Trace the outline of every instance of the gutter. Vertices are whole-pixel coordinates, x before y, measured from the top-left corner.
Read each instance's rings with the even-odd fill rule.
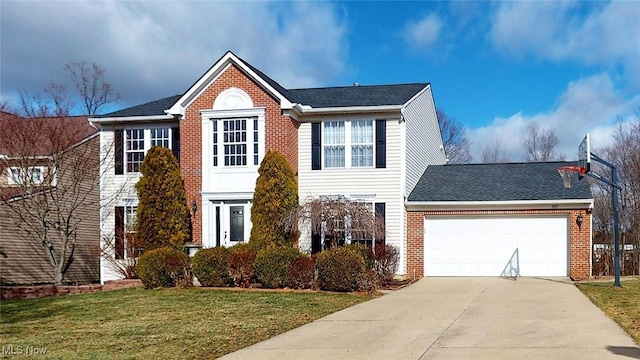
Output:
[[[501,201],[405,201],[405,206],[408,211],[414,211],[427,210],[431,211],[446,210],[489,210],[510,209],[514,210],[537,209],[574,209],[576,208],[593,209],[594,199],[559,199],[557,200],[523,200]]]
[[[87,118],[89,122],[98,123],[116,123],[135,122],[154,121],[152,120],[168,121],[176,119],[173,115],[166,114],[167,115],[138,116],[118,117]]]
[[[323,115],[346,114],[355,114],[396,113],[401,112],[405,105],[390,105],[368,106],[331,107],[313,108],[312,107],[299,104],[294,104],[290,110],[283,110],[283,114],[291,117],[299,121],[304,122],[300,118],[303,116]]]

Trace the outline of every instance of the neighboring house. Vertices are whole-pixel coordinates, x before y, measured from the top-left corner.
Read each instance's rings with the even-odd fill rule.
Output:
[[[408,272],[418,277],[428,276],[569,276],[574,279],[582,279],[591,276],[591,214],[593,200],[588,181],[574,181],[571,188],[564,188],[557,170],[560,166],[576,164],[563,162],[483,164],[430,166],[420,180],[407,201],[409,227],[408,242]]]
[[[139,178],[139,166],[150,146],[159,145],[172,149],[179,160],[193,222],[193,247],[230,246],[249,239],[251,227],[250,212],[259,166],[267,149],[282,153],[297,175],[301,204],[312,197],[344,198],[367,203],[384,217],[386,229],[384,242],[397,247],[401,253],[397,274],[411,276],[424,274],[424,262],[417,263],[416,256],[422,256],[424,248],[416,249],[418,231],[421,235],[425,226],[410,220],[418,216],[411,198],[433,165],[443,165],[446,159],[437,120],[431,87],[428,83],[295,89],[287,89],[232,53],[227,52],[183,94],[132,107],[89,120],[99,125],[103,155],[114,154],[112,163],[104,166],[102,181],[103,197],[116,197],[115,203],[102,209],[102,239],[113,239],[112,258],[102,260],[102,282],[120,277],[109,267],[112,259],[127,258],[126,240],[131,234],[136,216],[137,197],[134,186]],[[320,249],[307,223],[301,230],[298,246],[304,251],[316,251]],[[456,190],[463,194],[468,191],[462,186]]]
[[[35,213],[42,210],[43,198],[62,202],[51,206],[51,210],[79,206],[78,211],[82,216],[77,225],[74,259],[64,278],[64,283],[81,284],[99,281],[99,211],[98,168],[88,177],[85,169],[55,168],[53,157],[55,152],[99,158],[99,144],[98,131],[88,123],[86,117],[71,117],[23,118],[3,111],[0,115],[0,269],[0,284],[5,285],[54,283],[54,270],[38,237],[25,233],[24,228],[34,229],[38,227],[24,222],[35,219],[24,212]],[[82,180],[75,182],[76,195],[84,197],[79,202],[76,196],[69,195],[67,185],[73,176],[82,174]],[[57,231],[51,229],[49,233],[54,249],[59,249],[61,239]]]

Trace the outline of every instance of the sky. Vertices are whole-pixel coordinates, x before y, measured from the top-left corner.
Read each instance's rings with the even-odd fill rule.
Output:
[[[109,111],[183,93],[229,49],[287,88],[404,83],[430,82],[436,106],[465,126],[475,163],[480,161],[482,148],[498,141],[513,162],[523,161],[522,139],[528,124],[535,121],[543,129],[552,129],[560,140],[556,150],[570,160],[577,159],[577,147],[586,133],[590,133],[593,150],[609,145],[615,124],[640,117],[640,1],[605,2],[536,1],[373,2],[195,1],[0,1],[0,97],[14,105],[21,91],[34,95],[51,82],[65,82],[64,64],[81,61],[94,62],[106,69],[106,77],[120,94],[120,100]]]

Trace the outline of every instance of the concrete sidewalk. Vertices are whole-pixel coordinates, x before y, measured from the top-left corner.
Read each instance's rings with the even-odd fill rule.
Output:
[[[640,347],[613,321],[608,318],[569,281],[564,279],[519,278],[515,280],[496,278],[426,278],[406,288],[338,312],[301,327],[223,357],[223,359],[498,359],[577,359],[640,358]]]

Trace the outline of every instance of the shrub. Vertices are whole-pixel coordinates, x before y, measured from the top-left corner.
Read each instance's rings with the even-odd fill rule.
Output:
[[[315,278],[316,272],[314,259],[302,253],[301,256],[294,260],[289,269],[289,277],[288,286],[292,288],[301,289],[310,289],[315,287]]]
[[[190,257],[184,253],[169,247],[164,247],[158,249],[147,251],[139,258],[136,271],[142,282],[147,289],[159,287],[189,287],[192,283],[192,275],[190,269]]]
[[[341,247],[328,250],[318,255],[316,264],[318,273],[318,285],[323,290],[348,292],[358,289],[358,277],[365,271],[365,264],[361,255],[355,250],[349,247]]]
[[[193,274],[198,280],[202,286],[209,287],[217,286],[218,287],[231,285],[232,281],[228,271],[228,263],[230,254],[228,249],[224,247],[216,247],[214,248],[201,249],[194,255],[191,261]]]
[[[274,247],[261,250],[257,253],[255,261],[256,279],[263,287],[270,288],[282,288],[288,285],[289,275],[289,270],[293,262],[302,255],[299,251],[291,247]]]
[[[137,209],[136,240],[144,247],[145,251],[167,246],[182,250],[185,244],[191,237],[191,224],[190,213],[186,199],[186,194],[176,158],[170,150],[162,147],[152,147],[145,156],[140,168],[142,175],[136,186],[139,201]]]
[[[359,291],[365,291],[371,293],[376,291],[381,285],[379,275],[375,272],[370,270],[366,270],[359,275],[357,281],[357,287]]]
[[[353,243],[344,246],[351,249],[357,253],[363,258],[366,270],[374,270],[375,266],[375,261],[371,247],[361,244]]]
[[[287,214],[298,205],[298,198],[295,174],[286,159],[277,152],[268,150],[258,170],[259,176],[257,180],[251,210],[251,217],[252,227],[249,241],[260,249],[275,246],[290,246],[293,242],[293,234],[288,234],[282,221],[283,214]]]
[[[397,268],[399,261],[399,252],[397,248],[391,245],[385,244],[377,244],[375,247],[375,252],[370,253],[372,254],[374,261],[374,266],[373,270],[378,276],[381,285],[387,285],[393,281],[393,277]]]
[[[255,268],[254,263],[256,256],[256,252],[252,245],[242,243],[229,248],[229,254],[228,270],[234,284],[241,287],[249,287],[254,279],[255,275]]]

